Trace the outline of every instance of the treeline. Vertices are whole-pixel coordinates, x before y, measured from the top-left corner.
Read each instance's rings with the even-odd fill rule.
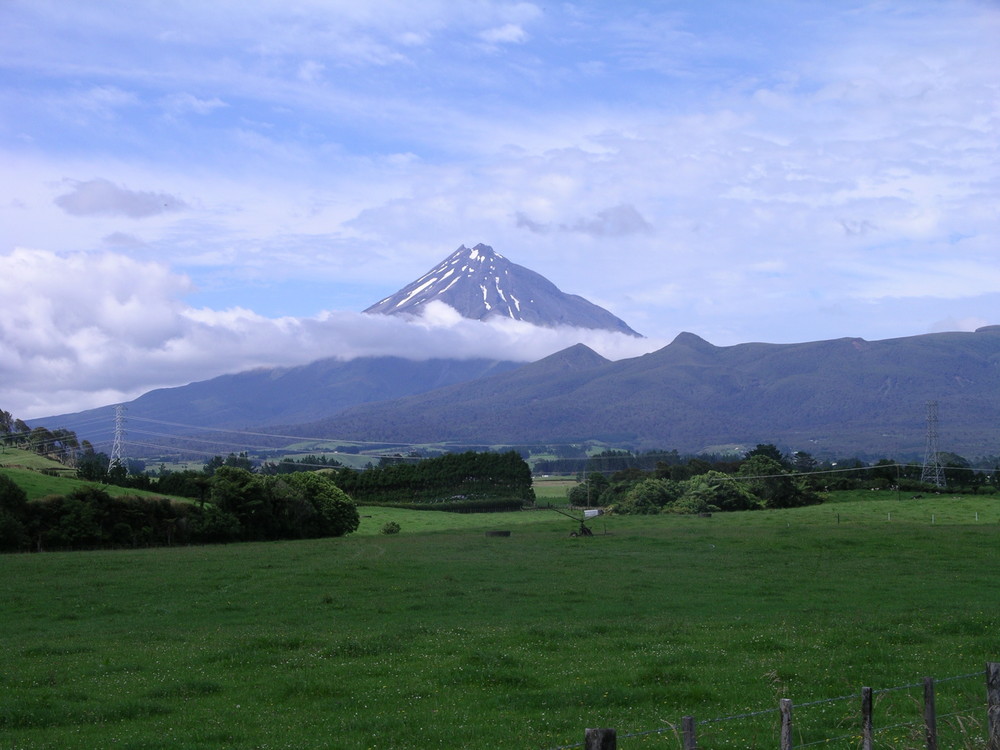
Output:
[[[535,501],[530,466],[514,450],[503,453],[466,451],[427,458],[415,454],[382,456],[377,466],[370,464],[361,470],[345,467],[337,460],[315,455],[257,464],[245,453],[216,456],[206,462],[202,470],[158,471],[155,476],[148,472],[136,473],[118,466],[109,466],[105,454],[96,454],[96,460],[82,460],[79,473],[82,478],[131,488],[149,490],[203,501],[208,497],[213,477],[224,468],[235,468],[257,476],[274,478],[326,469],[331,480],[357,503],[363,505],[387,505],[415,509],[429,508],[459,512],[493,512],[518,509]],[[130,461],[130,469],[139,467]]]
[[[593,455],[541,460],[534,462],[534,474],[568,474],[580,477],[599,472],[606,476],[625,471],[657,472],[659,476],[683,481],[712,470],[733,474],[745,459],[745,455],[703,453],[695,454],[681,454],[676,450],[653,450],[642,452],[623,450],[606,450]],[[769,447],[768,455],[778,461],[785,470],[796,474],[827,473],[821,480],[823,489],[852,489],[868,485],[874,481],[878,486],[896,485],[898,479],[904,489],[921,489],[920,480],[923,469],[922,462],[899,463],[892,459],[865,460],[855,457],[818,459],[807,452],[797,451],[785,454],[772,444],[761,444]],[[973,493],[990,490],[996,485],[1000,470],[1000,457],[988,455],[970,460],[951,452],[941,452],[937,455],[948,488]]]
[[[713,469],[682,479],[671,478],[670,467],[664,465],[650,472],[634,469],[623,470],[610,476],[600,473],[591,474],[569,494],[572,505],[602,505],[620,514],[701,513],[797,507],[821,502],[821,497],[805,478],[795,476],[759,447],[757,452],[751,451],[732,473]]]
[[[419,460],[395,462],[358,471],[347,467],[337,471],[337,484],[361,505],[392,505],[423,508],[434,507],[463,511],[513,509],[535,501],[530,467],[517,452],[496,453],[468,451]]]
[[[204,486],[204,501],[191,503],[133,496],[116,497],[97,486],[85,486],[63,496],[53,496],[29,502],[23,489],[8,477],[0,474],[0,550],[9,551],[142,547],[183,544],[313,538],[340,536],[358,529],[359,517],[354,501],[328,478],[316,473],[298,473],[280,476],[261,476],[237,467],[224,466],[215,471]]]
[[[73,462],[80,451],[93,450],[88,441],[79,441],[77,436],[73,431],[65,429],[50,429],[43,427],[30,428],[23,420],[14,418],[9,411],[0,410],[0,443],[6,445],[20,448],[51,457],[64,463]]]
[[[884,458],[870,465],[856,458],[822,463],[803,451],[785,455],[774,444],[760,444],[742,457],[681,457],[674,451],[637,455],[626,451],[607,451],[589,459],[578,477],[581,482],[570,491],[569,499],[572,505],[611,507],[615,512],[629,514],[672,512],[688,513],[792,507],[820,502],[820,492],[866,488],[921,492],[937,489],[921,481],[922,465],[914,463],[902,465]],[[985,458],[983,468],[973,467],[968,461],[954,454],[941,453],[938,458],[943,466],[946,483],[951,490],[975,493],[995,491],[999,461]]]

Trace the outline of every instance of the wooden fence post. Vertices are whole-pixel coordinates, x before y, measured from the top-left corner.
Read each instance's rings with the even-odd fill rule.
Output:
[[[862,740],[861,750],[872,750],[873,742],[873,719],[872,715],[873,709],[873,692],[871,687],[862,687],[861,700],[861,706],[862,718],[861,722]]]
[[[986,668],[986,674],[988,705],[988,725],[987,750],[1000,750],[1000,663],[988,662]]]
[[[607,728],[587,728],[585,734],[585,750],[616,750],[616,730]]]
[[[782,698],[780,701],[781,725],[781,731],[780,744],[781,750],[792,750],[793,745],[792,722],[792,699]]]
[[[696,724],[695,719],[691,716],[684,716],[682,719],[682,730],[683,750],[697,750],[696,732],[695,730]]]
[[[938,745],[937,740],[934,679],[931,677],[924,677],[924,716],[926,743],[927,750],[937,750]]]

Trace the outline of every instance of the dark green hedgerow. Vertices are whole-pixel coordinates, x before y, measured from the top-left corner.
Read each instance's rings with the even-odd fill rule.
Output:
[[[64,496],[54,496],[27,503],[22,492],[8,479],[0,475],[0,549],[7,551],[151,547],[178,544],[331,537],[350,533],[358,528],[359,518],[354,502],[328,479],[315,473],[266,478],[241,469],[222,467],[212,479],[209,502],[199,504],[178,502],[162,498],[112,496],[96,484],[79,488]]]

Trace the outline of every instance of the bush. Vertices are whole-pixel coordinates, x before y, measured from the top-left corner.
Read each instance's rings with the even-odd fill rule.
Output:
[[[311,514],[308,518],[303,518],[299,523],[298,534],[309,537],[326,537],[341,536],[354,531],[359,527],[360,519],[356,506],[352,499],[331,480],[329,476],[313,472],[296,472],[271,481],[271,485],[284,484],[298,493],[300,497],[308,503]]]
[[[398,534],[401,529],[400,525],[396,522],[390,521],[384,524],[381,528],[381,533],[385,535],[389,535]]]
[[[621,501],[615,504],[614,511],[621,514],[657,514],[666,506],[677,501],[683,495],[684,487],[680,482],[668,479],[647,478],[635,483],[627,491]]]
[[[0,507],[0,551],[8,552],[26,549],[30,543],[30,539],[21,520]]]
[[[27,494],[16,482],[4,474],[0,474],[0,509],[8,512],[15,516],[20,517],[25,511],[27,503]]]

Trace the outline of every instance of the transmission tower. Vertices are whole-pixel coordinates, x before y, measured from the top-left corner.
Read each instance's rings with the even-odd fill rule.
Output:
[[[121,404],[115,406],[115,425],[114,438],[110,463],[112,467],[116,465],[124,466],[124,460],[123,456],[125,429],[125,418],[124,414],[126,407]]]
[[[938,403],[930,400],[927,404],[927,429],[925,455],[921,476],[921,482],[932,484],[940,488],[945,488],[944,472],[939,459],[938,432]]]

